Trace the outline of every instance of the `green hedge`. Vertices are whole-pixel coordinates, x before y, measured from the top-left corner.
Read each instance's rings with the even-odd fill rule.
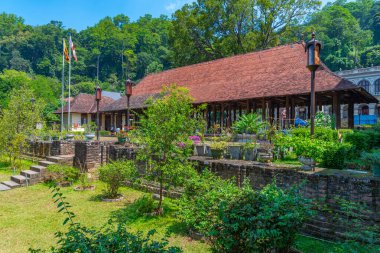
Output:
[[[352,145],[347,143],[330,143],[325,146],[325,149],[322,158],[322,166],[333,169],[344,169],[345,167],[345,160],[351,156]]]
[[[338,132],[339,131],[328,128],[322,127],[316,127],[314,133],[315,140],[316,139],[323,141],[333,141],[335,142],[339,140],[339,137]],[[310,138],[310,128],[293,128],[291,132],[292,135],[298,137]]]

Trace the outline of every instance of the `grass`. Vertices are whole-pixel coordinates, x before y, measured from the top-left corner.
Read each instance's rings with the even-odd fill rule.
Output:
[[[65,216],[61,214],[57,213],[57,209],[52,200],[49,188],[46,185],[40,184],[24,188],[19,188],[4,192],[0,192],[0,232],[1,236],[0,245],[0,252],[26,252],[30,247],[46,249],[55,244],[56,241],[54,235],[55,231],[64,231],[65,227],[61,226]],[[77,215],[76,220],[87,226],[101,227],[111,218],[123,220],[128,224],[131,231],[135,231],[140,230],[146,232],[152,229],[157,229],[157,233],[156,238],[162,238],[168,231],[173,232],[170,237],[169,242],[173,245],[182,247],[185,252],[209,252],[209,247],[206,243],[192,240],[182,232],[177,220],[170,215],[171,211],[162,217],[138,217],[131,218],[128,214],[129,207],[133,201],[143,195],[144,193],[128,188],[122,188],[121,192],[126,197],[123,202],[108,203],[100,201],[98,196],[101,194],[104,184],[96,182],[96,191],[75,192],[72,187],[66,188],[62,188],[62,191],[67,198],[67,201],[73,205],[72,211]],[[165,207],[170,208],[173,204],[167,203]]]
[[[0,182],[10,180],[10,177],[15,174],[18,175],[19,175],[20,171],[29,169],[30,166],[34,164],[32,161],[23,159],[18,162],[17,163],[17,168],[15,172],[13,170],[10,162],[8,157],[0,155]]]
[[[157,234],[153,237],[158,240],[168,234],[170,245],[181,247],[187,253],[203,252],[211,252],[210,245],[202,241],[194,240],[187,236],[184,226],[175,217],[178,208],[174,200],[166,198],[164,202],[164,215],[159,217],[138,214],[137,210],[140,206],[134,201],[147,194],[124,186],[120,191],[126,198],[121,202],[108,203],[100,201],[100,196],[105,185],[100,182],[95,182],[96,187],[95,191],[76,192],[73,187],[61,188],[64,195],[72,206],[72,210],[76,215],[75,221],[90,227],[101,227],[110,219],[119,222],[125,223],[130,230],[147,232],[156,228]],[[37,185],[0,192],[0,252],[25,252],[30,248],[38,248],[47,249],[57,243],[53,233],[59,231],[65,231],[66,227],[61,225],[65,218],[63,214],[57,213],[57,209],[51,197],[51,192],[46,184]],[[295,247],[302,252],[323,253],[333,252],[334,244],[299,235],[296,241]],[[0,162],[0,177],[12,174],[9,170],[7,163]],[[29,161],[22,161],[25,166],[31,165]]]

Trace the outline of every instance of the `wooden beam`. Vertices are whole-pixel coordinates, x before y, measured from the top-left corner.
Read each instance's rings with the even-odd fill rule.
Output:
[[[294,125],[295,123],[295,101],[294,97],[291,97],[290,101],[291,103],[290,118],[290,124]]]

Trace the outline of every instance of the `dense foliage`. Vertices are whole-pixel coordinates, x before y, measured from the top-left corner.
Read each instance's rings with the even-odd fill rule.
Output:
[[[106,183],[106,189],[104,193],[105,197],[114,198],[118,197],[119,192],[119,188],[124,184],[126,180],[134,180],[137,176],[137,170],[135,166],[133,161],[127,160],[129,161],[115,161],[105,165],[99,168],[99,180]]]
[[[311,217],[310,202],[302,197],[297,191],[297,187],[286,191],[277,187],[275,183],[268,185],[259,191],[254,191],[246,184],[236,197],[230,202],[222,202],[219,208],[219,215],[220,223],[215,225],[211,234],[215,236],[214,247],[218,252],[271,252],[274,250],[277,252],[289,252],[290,248],[293,244],[297,235],[306,219]]]
[[[35,94],[32,90],[24,86],[22,86],[17,89],[13,89],[10,94],[10,98],[8,107],[0,112],[0,153],[9,156],[13,168],[15,169],[17,160],[22,153],[23,149],[28,146],[27,139],[35,133],[37,124],[43,125],[44,123],[42,116],[42,109],[44,105],[42,100],[36,99]]]

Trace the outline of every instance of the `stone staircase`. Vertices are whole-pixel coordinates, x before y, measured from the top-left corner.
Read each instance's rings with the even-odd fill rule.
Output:
[[[39,161],[37,165],[32,165],[29,170],[24,170],[20,172],[20,175],[11,176],[10,180],[6,181],[0,182],[0,191],[4,191],[9,190],[20,187],[32,185],[36,184],[42,181],[45,174],[48,166],[55,164],[69,165],[72,166],[73,164],[74,155],[61,155],[59,156],[52,156],[46,157],[46,160]]]

